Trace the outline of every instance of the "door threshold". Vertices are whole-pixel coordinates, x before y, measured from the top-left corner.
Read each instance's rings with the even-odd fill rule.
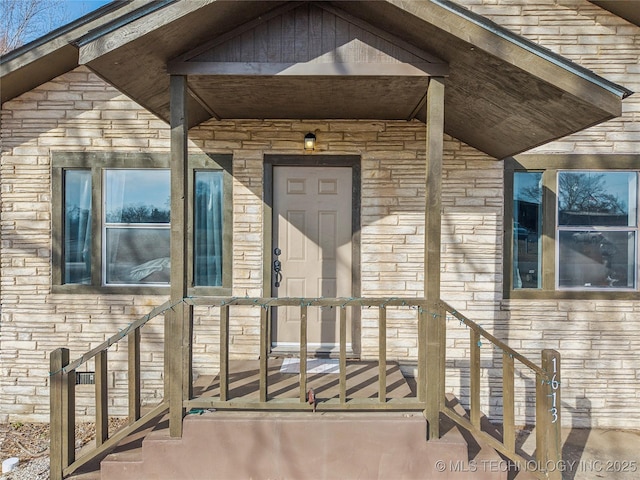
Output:
[[[295,350],[280,348],[273,348],[269,354],[269,358],[299,358],[300,354],[299,350]],[[340,355],[339,351],[319,351],[317,352],[307,352],[307,358],[322,358],[339,359]],[[349,360],[360,360],[360,355],[352,351],[346,351],[346,358]]]

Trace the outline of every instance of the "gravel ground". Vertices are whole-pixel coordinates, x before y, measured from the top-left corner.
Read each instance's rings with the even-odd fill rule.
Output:
[[[3,461],[16,456],[19,460],[18,467],[11,472],[0,475],[0,480],[42,480],[49,479],[49,425],[42,423],[19,423],[0,424],[0,457]]]
[[[50,479],[49,464],[49,423],[25,423],[17,422],[10,424],[0,424],[0,459],[3,461],[9,458],[15,457],[19,458],[18,467],[9,473],[0,474],[0,480],[46,480]],[[75,430],[76,444],[76,451],[95,439],[95,425],[91,423],[78,423]],[[126,423],[126,419],[110,418],[109,429],[112,434]]]

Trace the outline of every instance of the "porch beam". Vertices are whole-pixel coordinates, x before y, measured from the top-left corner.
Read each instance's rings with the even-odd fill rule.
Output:
[[[186,335],[190,333],[192,307],[180,301],[187,296],[188,264],[187,260],[188,176],[187,168],[188,148],[187,80],[186,76],[172,75],[170,79],[170,95],[171,158],[170,162],[171,184],[171,226],[170,295],[172,303],[178,302],[171,311],[165,315],[165,372],[168,377],[169,393],[169,410],[170,436],[179,438],[182,434],[182,421],[184,414],[183,400],[188,400],[190,387],[190,350],[191,338]]]
[[[363,76],[383,77],[388,76],[394,77],[419,76],[446,76],[449,72],[448,64],[437,64],[426,62],[398,63],[367,63],[363,62],[331,63],[302,62],[296,63],[255,62],[174,62],[167,65],[170,74],[179,75],[222,75],[231,76],[235,75],[248,76]]]
[[[439,425],[439,414],[444,402],[444,375],[440,375],[444,353],[444,344],[441,330],[444,319],[440,317],[442,311],[440,306],[441,193],[443,153],[444,119],[444,77],[431,77],[427,88],[426,119],[425,221],[424,270],[424,295],[427,302],[426,329],[426,364],[422,371],[430,378],[421,379],[421,384],[426,390],[426,404],[425,415],[429,425],[428,438],[438,438],[440,434]]]

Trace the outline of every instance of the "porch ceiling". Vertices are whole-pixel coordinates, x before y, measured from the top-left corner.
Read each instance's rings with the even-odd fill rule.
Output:
[[[322,77],[261,77],[237,76],[232,78],[217,76],[189,76],[189,88],[199,96],[213,111],[218,118],[235,118],[242,119],[251,118],[338,119],[350,118],[371,119],[408,119],[424,97],[427,87],[428,77],[382,77],[364,78],[342,77],[338,79]]]
[[[195,69],[190,75],[189,122],[192,127],[211,118],[275,118],[418,119],[425,121],[424,97],[429,74],[447,74],[445,105],[445,131],[450,135],[497,158],[513,155],[620,115],[622,99],[631,92],[553,54],[446,0],[386,1],[358,1],[310,2],[315,6],[356,24],[364,31],[384,38],[401,50],[424,52],[436,66],[442,61],[440,70],[417,72],[421,67],[410,60],[400,60],[401,69],[381,68],[380,72],[368,70],[367,63],[357,63],[355,71],[338,74],[346,63],[333,63],[333,71],[308,69],[290,71],[281,64],[243,75],[242,68],[256,68],[253,64],[211,76]],[[251,1],[167,1],[163,6],[144,15],[126,14],[117,21],[108,22],[78,39],[79,60],[140,104],[163,119],[169,120],[169,71],[180,73],[170,64],[202,45],[228,38],[234,32],[263,26],[277,9],[293,8],[308,2]]]

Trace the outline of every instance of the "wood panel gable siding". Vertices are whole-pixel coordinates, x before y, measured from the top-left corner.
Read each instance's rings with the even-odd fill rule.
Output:
[[[179,74],[226,75],[310,75],[401,76],[448,75],[448,66],[444,61],[364,22],[329,6],[305,3],[294,9],[283,8],[265,18],[248,23],[189,52],[168,63],[169,73]]]

